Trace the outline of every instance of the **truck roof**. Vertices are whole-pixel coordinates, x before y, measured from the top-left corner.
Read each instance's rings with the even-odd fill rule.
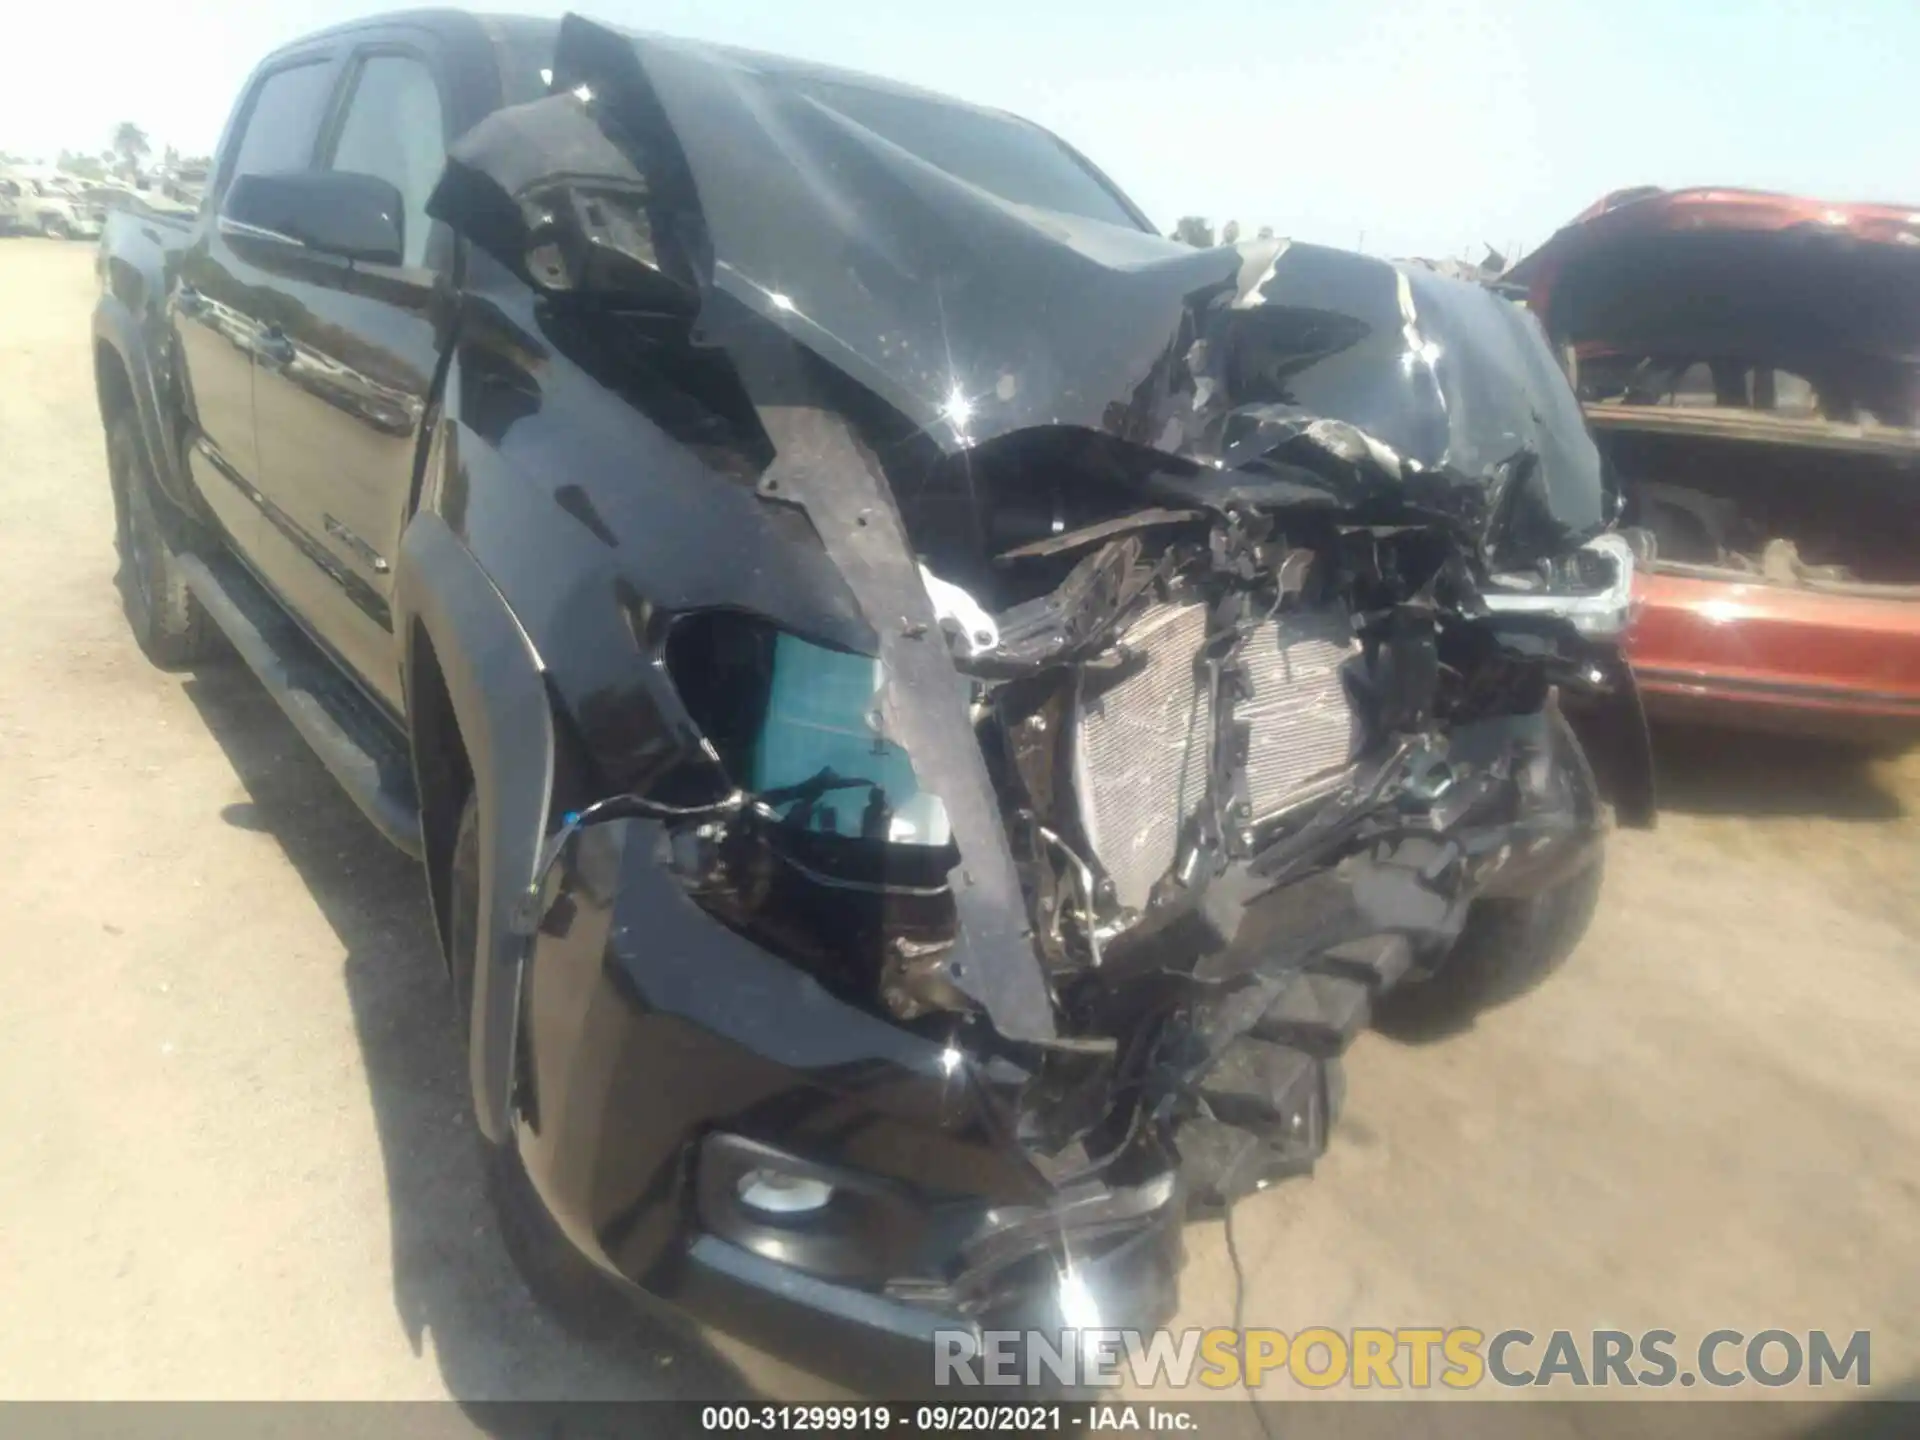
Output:
[[[788,76],[913,96],[1033,125],[1022,117],[898,81],[809,60],[713,42],[697,40],[595,20],[595,24],[647,45],[667,46],[686,52],[722,58],[762,75]],[[303,35],[271,51],[268,60],[328,38],[349,36],[363,31],[405,25],[432,32],[472,34],[476,26],[493,41],[520,50],[550,45],[559,34],[562,17],[480,12],[446,8],[422,8],[358,17]]]

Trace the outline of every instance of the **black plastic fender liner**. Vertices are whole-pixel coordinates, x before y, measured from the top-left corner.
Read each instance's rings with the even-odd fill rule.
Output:
[[[516,618],[473,554],[438,515],[423,510],[410,521],[401,539],[394,592],[401,633],[411,637],[416,620],[432,641],[471,768],[480,816],[481,897],[469,1049],[470,1075],[478,1124],[488,1139],[499,1143],[509,1131],[524,945],[511,924],[515,908],[535,878],[550,806],[555,760],[554,720],[541,660]]]

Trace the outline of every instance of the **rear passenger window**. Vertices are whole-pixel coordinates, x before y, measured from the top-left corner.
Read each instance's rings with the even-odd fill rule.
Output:
[[[332,160],[331,169],[373,175],[394,184],[404,201],[403,248],[405,265],[423,265],[430,226],[425,205],[445,165],[446,144],[440,97],[432,73],[422,61],[402,55],[373,55],[363,62],[356,78]]]
[[[263,81],[250,108],[227,181],[244,174],[272,173],[309,168],[319,127],[330,88],[332,65],[323,59],[273,72]]]

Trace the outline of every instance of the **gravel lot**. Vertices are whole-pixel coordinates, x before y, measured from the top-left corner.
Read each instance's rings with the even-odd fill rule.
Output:
[[[0,240],[0,616],[0,901],[14,974],[0,1049],[0,1262],[8,1343],[0,1347],[0,1397],[454,1398],[713,1394],[731,1381],[711,1356],[664,1339],[609,1355],[572,1346],[525,1299],[487,1222],[466,1116],[461,1070],[416,869],[378,841],[237,661],[184,679],[153,671],[128,638],[113,589],[110,505],[88,353],[92,247]],[[1671,1329],[1693,1339],[1713,1328],[1871,1330],[1876,1389],[1912,1379],[1920,1362],[1920,756],[1873,764],[1787,745],[1666,737],[1662,827],[1617,837],[1600,917],[1573,963],[1547,987],[1456,1034],[1413,1045],[1365,1035],[1349,1057],[1349,1112],[1315,1180],[1261,1195],[1238,1213],[1249,1324]],[[1233,1287],[1219,1225],[1191,1231],[1186,1322],[1231,1324]]]

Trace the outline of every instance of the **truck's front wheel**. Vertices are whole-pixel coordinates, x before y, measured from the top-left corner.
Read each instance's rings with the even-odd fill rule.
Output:
[[[1597,910],[1604,874],[1604,849],[1598,849],[1578,871],[1531,895],[1482,898],[1474,902],[1461,935],[1430,977],[1399,985],[1376,1004],[1374,1018],[1379,1029],[1411,1038],[1463,1028],[1477,1012],[1513,1000],[1535,988],[1569,959],[1585,935]],[[1564,717],[1555,712],[1549,719],[1553,743],[1547,781],[1550,802],[1601,825],[1598,790],[1581,744]]]
[[[1521,899],[1487,899],[1476,902],[1461,936],[1432,978],[1405,984],[1386,995],[1376,1008],[1376,1026],[1390,1034],[1411,1035],[1459,1028],[1480,1011],[1517,998],[1539,985],[1571,956],[1595,915],[1602,886],[1604,863],[1597,859],[1574,876],[1537,895]]]
[[[140,648],[155,665],[166,670],[184,669],[215,652],[219,644],[216,627],[185,585],[159,507],[166,503],[158,498],[133,417],[123,412],[111,421],[108,430],[109,467],[115,507],[118,571],[116,578],[126,618]]]

